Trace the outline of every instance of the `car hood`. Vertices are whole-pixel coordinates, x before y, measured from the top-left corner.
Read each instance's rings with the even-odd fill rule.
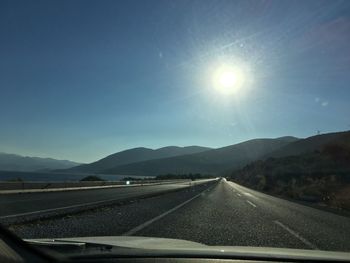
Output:
[[[32,244],[50,244],[54,245],[67,244],[93,244],[113,246],[122,249],[118,253],[119,255],[130,254],[130,249],[133,249],[131,254],[139,256],[147,255],[160,256],[180,256],[189,257],[193,256],[226,258],[265,258],[288,259],[328,260],[345,261],[349,261],[350,257],[350,253],[344,252],[326,251],[283,248],[261,247],[239,246],[210,246],[200,243],[178,239],[159,238],[151,237],[125,236],[99,236],[95,237],[80,237],[68,238],[46,239],[26,239],[26,241]]]

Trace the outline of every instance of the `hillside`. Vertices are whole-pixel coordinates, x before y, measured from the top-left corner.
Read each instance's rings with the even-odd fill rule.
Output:
[[[243,169],[232,172],[230,178],[239,183],[254,189],[276,195],[284,196],[284,197],[317,202],[323,202],[332,206],[350,209],[350,195],[344,195],[350,188],[350,132],[342,132],[315,136],[300,140],[276,151],[273,155],[282,157],[269,158],[263,161],[257,161],[247,165]]]
[[[200,153],[184,155],[169,158],[165,158],[145,161],[116,166],[112,168],[104,170],[103,173],[110,174],[150,175],[156,175],[172,173],[173,174],[196,173],[205,173],[216,174],[233,167],[238,168],[250,162],[258,159],[273,151],[299,139],[292,137],[280,137],[282,138],[270,139],[256,139],[225,147],[206,151]]]
[[[174,146],[170,146],[152,150],[154,149],[139,147],[141,148],[135,148],[119,152],[108,156],[95,162],[89,164],[85,164],[69,169],[60,172],[75,173],[104,173],[105,170],[110,169],[116,166],[143,161],[155,159],[166,158],[176,156],[189,154],[198,153],[209,150],[212,148],[197,146],[180,147]]]
[[[58,160],[50,158],[28,157],[12,154],[0,153],[0,170],[7,171],[34,171],[43,170],[60,169],[64,169],[79,165],[79,163],[74,162],[66,160]]]
[[[265,157],[282,157],[289,156],[298,155],[306,153],[311,153],[315,151],[320,150],[327,144],[332,143],[337,143],[346,144],[350,133],[348,130],[344,132],[340,132],[330,133],[319,135],[313,136],[293,142],[270,153]]]

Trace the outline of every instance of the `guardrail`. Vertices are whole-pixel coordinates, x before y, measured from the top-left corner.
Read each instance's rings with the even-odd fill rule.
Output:
[[[75,182],[71,181],[63,182],[43,182],[45,181],[39,182],[0,182],[0,190],[21,190],[40,189],[73,188],[89,187],[108,186],[126,185],[129,184],[131,185],[136,184],[140,185],[147,184],[157,183],[161,184],[170,183],[190,182],[190,180],[135,180],[131,181],[83,181]]]

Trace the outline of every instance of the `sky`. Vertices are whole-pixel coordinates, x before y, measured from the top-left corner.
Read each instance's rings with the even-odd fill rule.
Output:
[[[350,1],[268,1],[164,0],[84,1],[30,1],[2,0],[0,7],[0,152],[71,160],[81,162],[91,162],[118,151],[138,146],[154,148],[170,145],[196,145],[220,147],[255,138],[271,138],[288,135],[306,137],[321,133],[350,130]],[[244,83],[235,92],[228,94],[217,91],[213,77],[221,65],[229,65],[244,71]]]

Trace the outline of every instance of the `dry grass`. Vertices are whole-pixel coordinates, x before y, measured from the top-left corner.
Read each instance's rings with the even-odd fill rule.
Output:
[[[350,211],[350,185],[348,185],[344,187],[335,192],[331,199],[327,202],[330,206],[340,208],[345,209]]]

